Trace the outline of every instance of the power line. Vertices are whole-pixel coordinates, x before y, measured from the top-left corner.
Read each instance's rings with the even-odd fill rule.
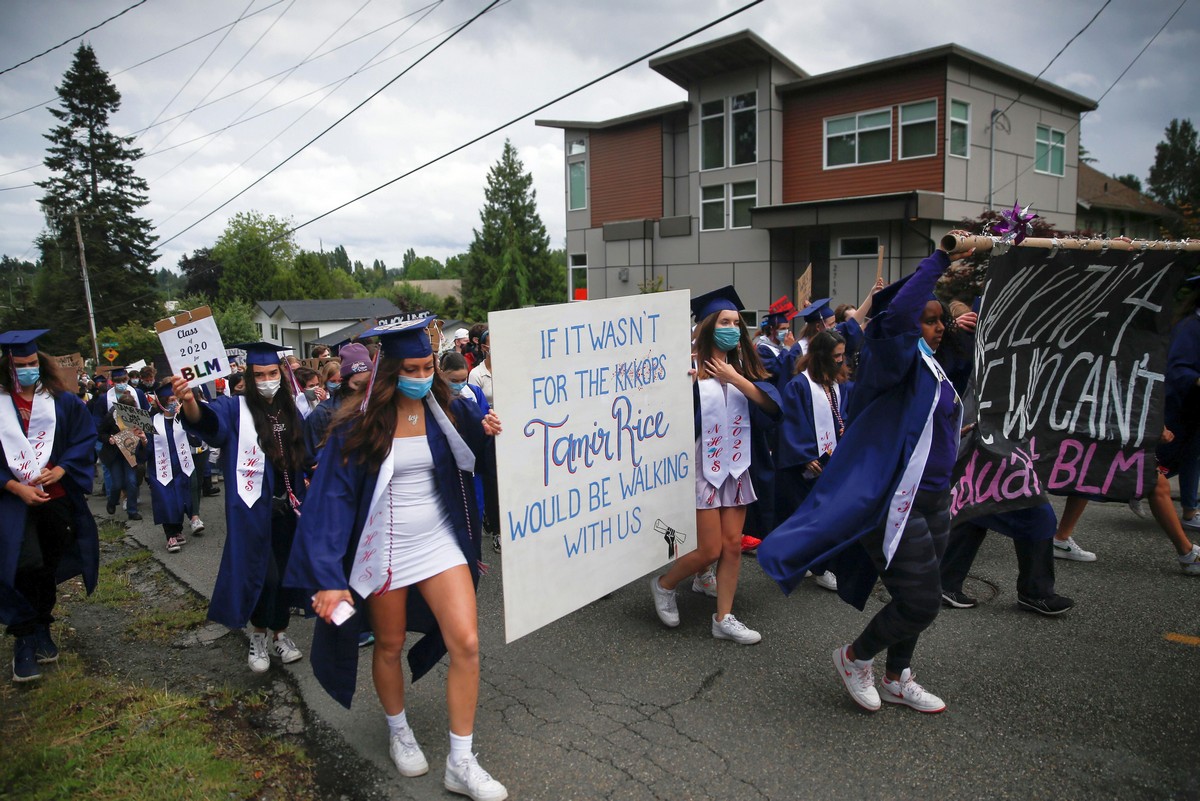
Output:
[[[136,68],[151,62],[204,39],[235,24],[240,20],[235,20],[171,48],[134,64],[111,73],[111,77],[115,77]],[[54,102],[58,98],[49,98],[26,108],[0,116],[0,121],[4,121],[18,115],[44,107]],[[266,11],[286,0],[275,0],[270,4],[247,15],[246,19]]]
[[[429,6],[425,14],[421,16],[364,62],[363,66],[359,70],[344,78],[328,92],[281,130],[205,190],[182,207],[161,221],[158,225],[163,225],[187,209],[194,203],[202,198],[243,167],[316,108],[356,74],[364,68],[427,17],[440,3]]]
[[[28,188],[33,187],[38,185],[34,183],[9,187],[0,187],[0,191],[10,191]]]
[[[1123,78],[1146,51],[1169,25],[1186,4],[1188,0],[1181,0],[1180,4],[1103,93],[1097,101],[1097,109],[1102,101]],[[1006,183],[994,191],[1001,191],[1014,183],[1031,169],[1037,165],[1036,155],[1030,164]],[[1067,134],[1079,127],[1086,116],[1092,112],[1086,111],[1066,130]]]
[[[440,42],[362,101],[295,151],[234,195],[177,233],[159,243],[159,247],[172,241],[193,228],[257,185],[286,164],[385,90],[485,14],[498,4],[501,0],[492,0],[489,4],[444,40]]]
[[[69,38],[60,43],[49,48],[14,65],[0,71],[0,75],[13,71],[74,41],[144,4],[148,0],[139,0],[139,1],[110,17],[76,35]]]

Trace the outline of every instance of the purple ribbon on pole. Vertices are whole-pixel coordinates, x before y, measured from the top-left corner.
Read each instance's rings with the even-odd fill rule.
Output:
[[[1018,245],[1029,235],[1033,233],[1032,220],[1037,218],[1038,214],[1029,214],[1029,205],[1022,209],[1016,202],[1011,210],[1006,209],[1000,212],[1001,220],[994,222],[991,227],[991,233],[1001,237],[1000,241],[1005,244]]]

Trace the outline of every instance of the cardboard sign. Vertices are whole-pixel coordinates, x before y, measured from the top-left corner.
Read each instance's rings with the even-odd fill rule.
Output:
[[[136,467],[137,462],[136,457],[136,452],[140,441],[138,436],[131,430],[122,430],[113,436],[113,440],[123,456],[132,467]]]
[[[689,292],[678,291],[491,313],[489,321],[496,405],[505,429],[496,442],[507,642],[511,642],[607,594],[695,547],[694,413],[691,400]]]
[[[796,309],[802,309],[807,306],[812,297],[812,264],[810,263],[801,275],[796,282],[795,305]]]
[[[76,385],[81,371],[85,371],[85,364],[83,358],[80,353],[77,352],[69,355],[52,357],[56,371],[62,380],[66,382],[68,386],[72,387]]]
[[[123,430],[134,428],[138,428],[145,432],[153,429],[153,417],[152,413],[134,406],[119,403],[114,406],[114,415],[119,427]]]
[[[978,394],[978,437],[956,467],[951,510],[958,520],[1043,503],[1045,494],[1080,495],[1122,502],[1149,494],[1157,481],[1155,449],[1162,431],[1167,357],[1175,291],[1181,277],[1194,271],[1199,254],[1174,251],[1122,251],[1094,252],[1016,247],[990,260],[977,329],[973,380]]]
[[[195,387],[231,373],[229,359],[209,307],[205,306],[189,312],[185,312],[157,322],[156,329],[171,367],[172,373],[185,379],[190,387]]]

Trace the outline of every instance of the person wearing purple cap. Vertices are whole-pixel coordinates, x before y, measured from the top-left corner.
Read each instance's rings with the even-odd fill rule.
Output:
[[[230,481],[225,500],[228,534],[208,613],[209,619],[235,629],[251,624],[248,664],[253,672],[268,671],[272,652],[286,665],[303,658],[287,631],[291,607],[304,603],[284,590],[280,582],[292,547],[297,521],[313,462],[305,447],[303,425],[291,389],[281,389],[282,377],[277,344],[258,342],[238,346],[247,352],[246,393],[240,397],[220,397],[202,404],[184,379],[176,377],[172,386],[182,408],[184,429],[204,439],[212,448],[219,448],[223,475]]]
[[[854,701],[865,710],[877,711],[885,700],[931,714],[945,710],[944,702],[917,683],[910,665],[919,635],[934,621],[942,604],[939,567],[950,529],[950,485],[961,428],[962,406],[938,351],[945,331],[942,304],[932,296],[933,289],[955,255],[940,247],[912,274],[873,295],[874,312],[845,412],[845,433],[804,502],[758,548],[759,565],[787,594],[799,584],[810,567],[832,561],[840,597],[861,610],[879,578],[891,597],[852,644],[834,650],[833,660],[838,676]],[[885,650],[887,655],[882,692],[875,687],[873,658]]]
[[[162,526],[166,540],[166,550],[170,553],[178,553],[186,542],[183,532],[183,521],[196,521],[191,477],[197,469],[188,436],[177,419],[179,407],[172,382],[173,377],[167,377],[155,392],[161,413],[155,415],[152,428],[147,432],[150,454],[149,479],[154,523]],[[192,533],[200,533],[194,525]]]
[[[328,398],[322,401],[304,421],[305,437],[310,454],[318,458],[328,430],[329,423],[338,409],[345,403],[355,398],[361,399],[361,394],[366,390],[372,368],[372,360],[365,346],[359,343],[350,343],[338,350],[341,361],[340,374],[341,382]]]
[[[6,332],[0,335],[0,515],[0,622],[7,626],[7,634],[14,637],[13,680],[21,683],[40,678],[39,664],[57,661],[58,649],[49,630],[57,597],[56,584],[81,574],[89,595],[97,584],[99,557],[97,527],[85,500],[93,483],[95,428],[89,412],[79,398],[62,385],[50,358],[38,351],[36,341],[46,330]]]
[[[758,499],[748,470],[774,472],[765,431],[780,418],[779,395],[764,369],[739,312],[743,304],[731,285],[692,299],[691,307],[697,323],[694,334],[697,368],[693,390],[696,442],[696,506],[697,548],[675,560],[665,575],[651,577],[650,586],[656,613],[663,624],[671,628],[680,624],[674,589],[681,581],[704,570],[714,560],[718,561],[716,573],[716,612],[711,618],[711,636],[749,646],[762,638],[731,614],[741,561],[743,528],[749,505]]]
[[[322,501],[304,514],[284,583],[312,591],[312,607],[320,618],[314,632],[312,662],[315,677],[333,698],[349,708],[356,685],[358,642],[365,614],[340,617],[348,610],[366,611],[375,635],[372,669],[375,687],[388,721],[390,754],[401,776],[421,776],[430,768],[406,717],[402,660],[407,630],[425,634],[407,653],[414,683],[449,652],[446,694],[451,736],[443,786],[478,801],[501,801],[508,791],[480,766],[472,750],[480,671],[475,587],[478,582],[482,535],[472,478],[478,460],[494,458],[490,436],[500,432],[500,422],[493,411],[483,416],[477,404],[452,394],[445,380],[437,373],[424,319],[385,321],[363,335],[380,337],[381,349],[364,406],[344,405],[335,416],[310,492]]]

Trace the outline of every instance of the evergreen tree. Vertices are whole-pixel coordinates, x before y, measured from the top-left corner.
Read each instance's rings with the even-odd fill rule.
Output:
[[[481,227],[474,232],[474,239],[468,252],[469,261],[463,273],[463,312],[468,318],[483,319],[490,310],[561,301],[565,300],[566,284],[565,270],[555,267],[550,256],[549,239],[536,207],[536,193],[532,188],[532,175],[526,172],[514,146],[506,140],[501,158],[489,171],[485,193],[485,204],[481,211]],[[515,284],[499,291],[501,282]],[[505,305],[493,305],[493,299],[499,299]]]
[[[1200,139],[1195,128],[1189,119],[1173,119],[1165,130],[1165,140],[1157,145],[1154,165],[1150,169],[1147,184],[1149,194],[1165,205],[1178,210],[1185,204],[1192,206],[1200,205]]]
[[[98,328],[119,326],[130,320],[146,326],[163,315],[155,278],[150,267],[155,258],[151,223],[136,212],[148,203],[146,182],[135,173],[132,165],[142,154],[130,137],[120,137],[109,129],[109,117],[120,108],[120,95],[88,44],[80,45],[58,91],[61,107],[48,109],[58,122],[46,136],[50,143],[44,162],[53,176],[37,183],[45,192],[40,201],[49,228],[39,239],[42,263],[51,266],[38,280],[35,305],[26,327],[49,327],[52,333],[42,342],[49,351],[69,352],[88,328],[75,225],[77,215],[81,230]]]
[[[211,248],[198,248],[190,255],[185,254],[179,259],[178,266],[185,279],[184,292],[188,294],[202,295],[211,300],[218,296],[222,269],[221,263],[213,258]]]

